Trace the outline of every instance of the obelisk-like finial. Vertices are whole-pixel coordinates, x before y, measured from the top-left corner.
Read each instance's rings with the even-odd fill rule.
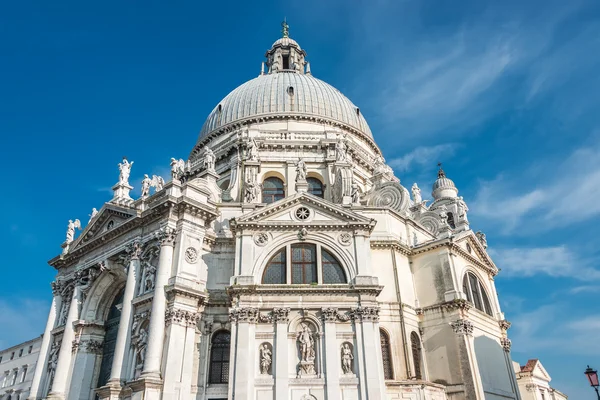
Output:
[[[289,26],[286,21],[286,18],[283,19],[285,20],[281,23],[282,29],[282,37],[284,38],[288,38],[289,36]]]

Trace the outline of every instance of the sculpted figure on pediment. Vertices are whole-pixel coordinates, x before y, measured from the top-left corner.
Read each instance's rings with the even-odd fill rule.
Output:
[[[172,178],[175,180],[182,180],[180,179],[184,176],[185,168],[185,161],[182,159],[176,160],[175,158],[171,158],[171,164],[170,162]]]
[[[142,186],[141,191],[141,196],[144,197],[148,196],[150,191],[150,188],[152,184],[152,181],[147,174],[144,174],[144,177],[141,183]]]
[[[98,213],[98,210],[96,208],[92,208],[92,211],[90,215],[89,214],[90,218],[88,224],[92,221],[92,219],[96,217]]]
[[[153,175],[151,182],[151,186],[155,188],[155,192],[162,190],[165,182],[164,183],[164,179],[161,176]]]
[[[131,168],[134,163],[133,161],[129,162],[124,156],[122,162],[118,164],[120,173],[119,178],[119,183],[122,184],[128,185],[129,184],[128,180],[130,175]]]
[[[413,199],[414,204],[417,205],[422,203],[422,200],[421,191],[416,182],[414,183],[413,184],[411,190],[412,191]]]
[[[73,242],[75,233],[75,229],[77,229],[81,230],[81,223],[79,219],[75,219],[75,221],[71,220],[69,220],[68,227],[66,234],[66,238],[65,243],[69,243]]]

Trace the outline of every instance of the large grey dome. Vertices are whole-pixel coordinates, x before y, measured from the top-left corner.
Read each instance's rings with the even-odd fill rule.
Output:
[[[266,118],[284,116],[307,117],[317,117],[334,123],[338,123],[357,130],[372,138],[371,132],[366,121],[357,107],[339,91],[330,85],[308,74],[295,73],[294,71],[284,71],[262,75],[243,84],[234,90],[221,101],[210,114],[203,126],[200,135],[201,139],[220,128],[232,123],[239,122],[256,117],[262,117]]]

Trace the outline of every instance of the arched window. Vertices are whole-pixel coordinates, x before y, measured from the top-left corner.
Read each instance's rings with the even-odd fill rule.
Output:
[[[228,383],[229,373],[230,342],[231,335],[229,331],[219,331],[213,335],[211,343],[210,366],[209,383],[216,384]]]
[[[453,229],[457,228],[456,227],[453,213],[452,212],[448,212],[447,215],[447,221],[449,226]]]
[[[390,342],[389,337],[386,332],[380,329],[380,339],[381,345],[382,359],[384,374],[384,379],[389,380],[393,380],[393,368],[392,363]]]
[[[287,249],[283,248],[274,255],[269,262],[263,274],[262,283],[267,284],[286,284],[286,250]]]
[[[348,282],[346,275],[342,266],[333,254],[318,244],[306,243],[298,243],[289,245],[278,250],[271,258],[267,264],[262,277],[262,284],[344,284]],[[292,256],[288,259],[287,254]]]
[[[282,180],[275,177],[271,177],[264,180],[263,184],[262,197],[262,203],[272,203],[279,200],[283,199],[285,197],[284,184]]]
[[[491,306],[487,295],[481,283],[477,277],[472,272],[468,272],[463,279],[463,292],[467,295],[467,300],[473,304],[475,308],[486,313],[491,316],[492,314]]]
[[[346,279],[345,274],[341,266],[334,256],[326,250],[322,248],[323,281],[324,284],[331,284],[346,283]]]
[[[310,177],[305,180],[307,180],[308,188],[308,193],[318,197],[323,198],[324,194],[323,185],[319,179],[312,177]]]
[[[413,358],[414,368],[414,375],[416,379],[422,379],[421,364],[421,349],[420,338],[416,332],[411,332],[411,345]]]

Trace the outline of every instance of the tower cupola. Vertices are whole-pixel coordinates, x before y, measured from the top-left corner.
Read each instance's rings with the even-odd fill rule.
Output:
[[[441,162],[438,166],[439,166],[438,177],[434,183],[432,189],[432,195],[435,201],[442,198],[457,198],[458,190],[454,183],[451,179],[447,178],[445,173],[441,166]]]
[[[304,74],[306,73],[310,74],[310,67],[306,68],[307,62],[305,61],[306,57],[306,52],[302,50],[298,43],[289,37],[289,26],[285,20],[282,24],[282,37],[273,43],[271,49],[267,51],[265,55],[267,59],[266,64],[268,68],[268,74],[284,72],[288,72]]]

